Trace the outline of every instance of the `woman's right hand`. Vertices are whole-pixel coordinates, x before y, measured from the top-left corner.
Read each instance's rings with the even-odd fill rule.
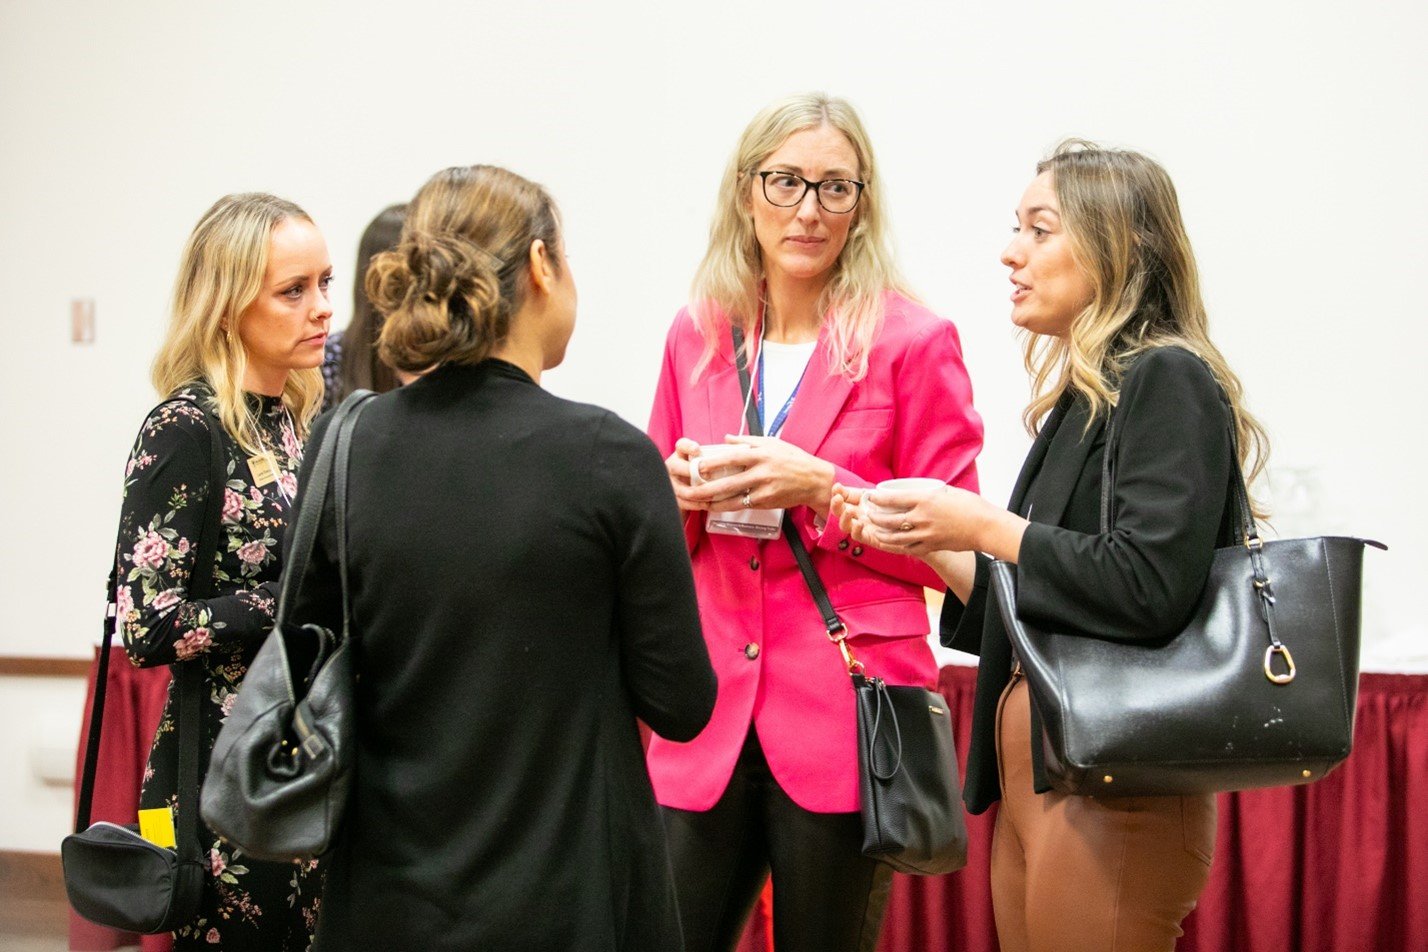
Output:
[[[836,522],[842,532],[860,542],[863,525],[859,520],[861,499],[866,490],[844,486],[835,483],[831,498],[829,514],[829,522]]]

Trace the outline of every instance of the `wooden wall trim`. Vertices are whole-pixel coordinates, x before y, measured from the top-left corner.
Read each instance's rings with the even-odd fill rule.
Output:
[[[69,657],[15,656],[0,655],[0,676],[87,678],[93,661],[87,658]]]
[[[10,934],[64,936],[68,925],[68,907],[59,854],[52,853],[0,850],[0,936]]]

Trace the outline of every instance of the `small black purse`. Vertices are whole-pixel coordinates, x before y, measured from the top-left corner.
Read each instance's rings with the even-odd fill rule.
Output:
[[[69,903],[79,915],[100,925],[132,933],[155,934],[174,931],[195,918],[199,909],[206,865],[199,842],[198,813],[201,730],[200,708],[206,679],[197,660],[171,665],[179,702],[177,724],[179,752],[176,829],[176,849],[159,846],[139,836],[137,824],[90,823],[104,711],[111,646],[117,623],[115,612],[118,578],[117,566],[110,571],[105,623],[74,832],[61,842],[62,871]],[[221,526],[226,471],[219,421],[197,402],[205,415],[210,434],[210,477],[203,524],[195,553],[195,572],[189,595],[194,598],[210,597],[215,588],[213,575]],[[208,565],[207,575],[196,569]]]
[[[1231,489],[1242,541],[1215,552],[1209,577],[1191,621],[1169,641],[1157,644],[1116,642],[1060,632],[1018,617],[1016,600],[1017,566],[999,560],[990,565],[993,594],[1043,727],[1042,749],[1047,780],[1060,792],[1092,796],[1187,795],[1306,783],[1322,778],[1348,757],[1352,743],[1358,672],[1362,554],[1365,545],[1387,548],[1379,543],[1345,536],[1263,541],[1259,537],[1236,453]],[[1109,425],[1102,471],[1101,528],[1105,533],[1113,523],[1115,429]]]
[[[859,764],[860,808],[863,830],[862,853],[906,874],[939,875],[954,872],[966,865],[968,843],[951,720],[944,697],[920,686],[888,685],[880,678],[867,676],[846,642],[847,631],[837,614],[788,511],[783,513],[782,530],[823,619],[828,637],[842,653],[855,694]],[[734,348],[750,433],[762,435],[762,423],[748,398],[751,385],[739,328],[733,328]]]
[[[255,858],[282,861],[316,858],[331,846],[342,817],[350,785],[354,712],[346,544],[347,469],[352,431],[372,391],[360,390],[348,396],[336,410],[321,443],[295,522],[292,548],[284,572],[274,628],[248,668],[240,693],[217,738],[201,796],[203,820],[216,832]],[[333,483],[342,597],[343,627],[340,639],[327,629],[311,624],[295,626],[286,621],[305,574],[323,514],[329,482]]]
[[[951,720],[945,699],[934,691],[914,685],[888,685],[880,678],[868,676],[846,642],[847,632],[837,615],[788,512],[784,515],[783,530],[823,618],[829,639],[838,647],[847,666],[856,698],[861,817],[863,829],[862,853],[906,874],[939,875],[956,871],[967,864],[967,837]]]

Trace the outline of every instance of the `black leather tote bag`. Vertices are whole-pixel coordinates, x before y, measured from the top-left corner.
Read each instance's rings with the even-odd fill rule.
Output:
[[[1215,551],[1210,576],[1192,618],[1182,631],[1162,644],[1124,643],[1071,634],[1019,617],[1016,603],[1017,566],[999,560],[990,566],[993,594],[1043,727],[1044,766],[1049,782],[1060,791],[1083,795],[1184,795],[1307,783],[1322,778],[1348,756],[1352,743],[1358,677],[1362,555],[1365,544],[1385,548],[1379,543],[1343,536],[1261,541],[1250,509],[1243,475],[1236,461],[1231,490],[1241,527],[1241,542]],[[1114,427],[1108,433],[1102,476],[1101,530],[1112,526]]]
[[[372,391],[356,391],[337,408],[321,443],[296,521],[290,559],[284,570],[275,626],[250,665],[238,697],[217,738],[201,796],[202,817],[213,830],[255,858],[279,861],[315,858],[329,848],[339,827],[349,790],[354,713],[346,545],[346,482],[351,433]],[[312,553],[326,500],[329,482],[333,483],[344,625],[340,638],[318,625],[295,626],[287,620]]]
[[[148,934],[171,932],[194,919],[198,913],[206,863],[201,850],[197,825],[201,728],[200,707],[206,678],[198,661],[181,662],[171,666],[178,697],[179,759],[175,848],[161,847],[140,837],[137,824],[90,823],[106,695],[109,655],[118,619],[107,611],[74,832],[61,842],[62,869],[68,900],[75,911],[89,921],[126,932]],[[189,595],[203,599],[215,593],[213,574],[219,539],[226,474],[219,421],[198,403],[205,415],[210,434],[210,475],[204,521],[195,554],[195,566],[210,566],[208,574],[196,572]],[[117,571],[111,568],[107,605],[114,610],[118,581]]]

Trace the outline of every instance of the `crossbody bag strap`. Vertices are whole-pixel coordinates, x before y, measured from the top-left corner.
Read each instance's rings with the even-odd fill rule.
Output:
[[[203,685],[202,672],[189,670],[195,665],[180,663],[173,666],[179,694],[179,760],[178,787],[180,820],[177,835],[179,855],[186,860],[199,857],[197,830],[198,772],[201,731],[197,720]],[[83,832],[90,824],[106,697],[111,648],[117,627],[117,602],[119,544],[116,540],[115,557],[108,579],[106,611],[79,798],[76,811],[75,832]],[[198,401],[186,400],[203,412],[210,436],[209,492],[195,557],[193,579],[189,592],[192,598],[210,598],[215,586],[216,559],[221,523],[226,474],[224,446],[220,432],[221,423]],[[210,566],[207,574],[200,571],[205,565]],[[184,724],[193,725],[185,731]]]
[[[741,387],[741,395],[746,420],[750,435],[759,436],[764,435],[762,425],[757,408],[750,398],[751,383],[744,343],[744,337],[742,329],[736,326],[731,326],[735,360]]]
[[[785,509],[782,520],[782,530],[812,597],[822,617],[828,638],[839,648],[850,674],[861,673],[863,666],[854,656],[846,642],[847,632],[845,626],[838,617],[826,589],[817,573],[806,547],[794,524],[790,511]],[[736,326],[731,328],[736,363],[749,430],[752,435],[762,435],[762,426],[752,402],[749,398],[751,383],[741,329]]]
[[[179,860],[186,862],[201,862],[202,849],[199,839],[199,797],[203,726],[201,718],[201,705],[207,681],[200,657],[172,665],[179,690],[179,748],[176,844]],[[203,405],[194,401],[204,413],[210,436],[210,471],[204,525],[197,549],[190,597],[205,599],[216,594],[217,557],[222,531],[222,515],[227,475],[226,456],[220,420]]]
[[[90,715],[84,764],[76,812],[75,833],[83,832],[90,825],[93,791],[99,752],[104,707],[105,703],[111,646],[116,626],[117,568],[119,551],[116,545],[115,556],[109,575],[103,636],[99,653],[95,688]]]

